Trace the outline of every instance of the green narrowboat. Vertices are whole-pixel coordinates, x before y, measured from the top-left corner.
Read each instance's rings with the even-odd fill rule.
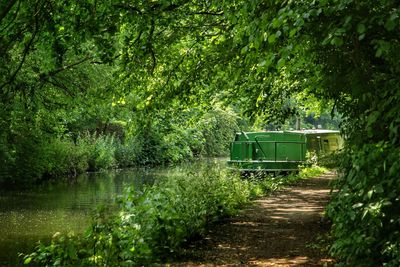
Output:
[[[231,143],[230,150],[230,159],[228,163],[231,167],[235,167],[242,171],[264,171],[269,172],[290,171],[294,171],[298,170],[300,164],[304,163],[306,159],[306,154],[313,151],[317,154],[325,154],[330,153],[341,148],[343,143],[341,136],[339,131],[327,130],[303,130],[301,131],[276,131],[254,132],[240,132],[235,135],[235,140]]]

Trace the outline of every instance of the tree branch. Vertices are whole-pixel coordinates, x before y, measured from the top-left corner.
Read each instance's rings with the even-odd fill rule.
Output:
[[[7,25],[2,28],[1,30],[0,28],[0,32],[3,32],[5,30],[14,22],[18,15],[20,9],[21,1],[19,1],[18,4],[17,9],[14,16]],[[1,19],[0,22],[1,24]]]
[[[156,59],[153,47],[152,40],[154,34],[155,28],[155,22],[153,18],[151,21],[151,25],[148,38],[147,41],[147,48],[151,55],[152,61],[152,65],[150,71],[150,73],[153,73],[156,67],[157,62]]]
[[[9,0],[9,1],[0,14],[0,24],[1,22],[7,15],[9,13],[11,9],[17,1],[18,0]]]
[[[68,65],[63,66],[57,69],[51,71],[47,73],[41,73],[40,75],[40,79],[43,80],[48,79],[46,78],[54,76],[61,72],[65,70],[67,70],[85,62],[93,58],[91,57],[86,57],[76,62],[72,63]]]
[[[36,34],[37,34],[39,30],[37,14],[38,10],[38,6],[36,6],[35,11],[35,21],[34,30],[31,37],[26,45],[24,49],[22,58],[18,66],[7,82],[3,83],[0,87],[0,91],[1,90],[7,85],[12,83],[15,79],[18,73],[21,69],[23,65],[31,47],[35,38],[36,38]]]
[[[200,41],[197,41],[193,43],[185,54],[182,56],[180,60],[176,65],[170,72],[164,85],[163,86],[163,91],[168,84],[171,79],[172,75],[175,74],[176,71],[183,62],[186,57],[190,52],[190,50]]]
[[[205,15],[216,16],[220,16],[224,15],[224,12],[223,11],[219,12],[202,11],[201,11],[197,12],[188,13],[188,15]]]
[[[55,81],[47,80],[47,82],[56,87],[60,88],[68,95],[72,98],[75,96],[70,92],[70,91],[66,85],[60,82],[55,79],[53,80]]]
[[[129,4],[125,4],[119,3],[121,4],[114,4],[114,7],[122,9],[142,15],[142,14],[141,10],[134,6],[128,5]]]

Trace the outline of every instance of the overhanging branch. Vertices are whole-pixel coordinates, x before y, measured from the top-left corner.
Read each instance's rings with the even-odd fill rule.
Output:
[[[27,44],[25,45],[23,53],[22,58],[16,69],[7,81],[0,86],[0,90],[3,90],[4,87],[12,83],[15,79],[17,75],[21,69],[24,63],[32,45],[35,38],[39,30],[38,13],[38,6],[36,6],[35,11],[35,16],[34,30]]]
[[[224,15],[224,12],[220,11],[222,12],[218,12],[202,11],[198,11],[200,12],[196,12],[188,13],[188,15],[205,15],[216,16],[220,16]]]
[[[155,22],[153,18],[151,21],[151,25],[148,38],[147,41],[147,48],[150,53],[152,60],[152,64],[150,69],[150,73],[153,73],[156,67],[157,62],[156,59],[155,53],[153,47],[152,41],[155,29]]]
[[[140,9],[134,6],[133,6],[126,4],[118,3],[120,4],[114,4],[114,7],[122,9],[129,11],[133,13],[138,13],[136,14],[142,15],[142,13]]]
[[[91,57],[86,57],[76,62],[72,63],[68,65],[63,66],[57,69],[51,71],[47,73],[41,73],[40,75],[40,79],[43,80],[56,75],[61,72],[72,68],[85,62],[93,58]]]
[[[0,17],[0,24],[1,22],[7,15],[10,11],[11,9],[17,1],[18,0],[9,0],[8,2],[2,11],[1,10]]]

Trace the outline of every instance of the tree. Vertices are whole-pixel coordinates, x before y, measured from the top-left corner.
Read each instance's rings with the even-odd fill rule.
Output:
[[[333,254],[350,265],[382,265],[397,266],[400,260],[398,193],[400,187],[397,176],[400,166],[398,162],[400,97],[399,78],[399,4],[393,0],[371,1],[344,0],[296,1],[234,1],[168,1],[164,0],[152,1],[61,1],[39,0],[28,2],[9,0],[1,4],[0,23],[0,84],[2,104],[1,127],[9,131],[0,135],[2,144],[10,143],[12,114],[19,109],[23,115],[35,113],[35,104],[47,101],[37,99],[38,95],[56,92],[66,95],[77,91],[67,73],[82,63],[117,63],[119,69],[114,81],[117,85],[113,90],[122,95],[137,95],[136,110],[152,112],[174,103],[204,106],[222,102],[234,105],[246,114],[265,116],[267,121],[281,121],[297,112],[289,102],[300,93],[333,103],[333,108],[343,115],[342,129],[347,138],[342,177],[337,184],[338,192],[327,210],[333,221],[333,235],[336,240],[332,248]],[[6,150],[0,156],[6,159],[11,155]]]
[[[302,91],[335,103],[333,107],[345,116],[342,128],[347,138],[346,153],[343,163],[344,173],[337,185],[339,192],[335,195],[328,211],[333,220],[333,235],[336,240],[332,248],[333,254],[350,265],[398,265],[399,259],[398,225],[400,213],[397,208],[399,183],[396,174],[400,166],[395,159],[398,152],[399,78],[399,30],[399,7],[397,1],[380,1],[327,0],[323,1],[261,1],[241,2],[227,1],[217,6],[225,29],[216,32],[217,36],[201,39],[201,58],[187,57],[174,71],[174,80],[179,81],[184,77],[191,77],[181,66],[187,66],[187,70],[195,70],[198,75],[192,76],[195,81],[190,84],[190,95],[206,95],[241,103],[250,113],[264,112],[274,115],[279,114],[278,118],[290,115],[294,112],[283,104],[294,94]],[[174,86],[160,88],[158,99],[171,99],[170,91],[176,95],[186,97],[186,92],[179,82]],[[198,64],[205,67],[196,70]]]
[[[111,97],[108,92],[110,81],[106,72],[111,69],[102,63],[110,61],[105,50],[101,45],[103,38],[99,38],[100,28],[92,27],[93,21],[98,20],[101,28],[101,19],[106,19],[104,10],[88,3],[73,3],[66,1],[10,1],[0,4],[0,72],[0,97],[1,101],[0,122],[0,159],[2,167],[0,182],[4,181],[13,182],[19,178],[30,179],[36,179],[41,176],[47,167],[44,158],[44,146],[52,140],[65,134],[68,123],[78,118],[71,118],[73,113],[77,116],[90,112],[81,110],[83,106],[87,106],[94,98],[99,99]]]

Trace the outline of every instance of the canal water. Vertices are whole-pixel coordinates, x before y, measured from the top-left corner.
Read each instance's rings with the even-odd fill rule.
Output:
[[[73,232],[82,234],[89,224],[92,212],[100,205],[109,205],[115,198],[123,192],[125,187],[132,186],[139,188],[144,184],[151,184],[156,180],[182,171],[188,166],[165,169],[161,168],[155,169],[133,169],[96,173],[91,173],[82,175],[73,180],[67,179],[55,182],[50,182],[24,190],[12,191],[0,190],[0,266],[20,266],[21,264],[18,260],[18,253],[31,251],[38,240],[48,240],[57,232],[66,233]]]

